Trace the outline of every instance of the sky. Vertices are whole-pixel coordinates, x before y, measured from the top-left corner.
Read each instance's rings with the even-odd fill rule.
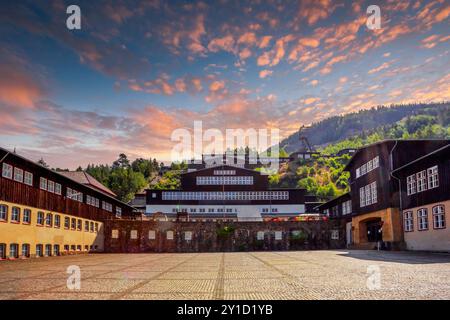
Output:
[[[204,129],[213,128],[223,132],[227,129],[279,129],[281,138],[293,133],[303,124],[307,125],[328,117],[356,111],[383,104],[450,101],[450,30],[449,26],[450,2],[445,0],[359,1],[306,0],[300,1],[174,1],[68,1],[2,1],[0,14],[0,145],[35,160],[42,158],[51,166],[72,169],[92,163],[111,163],[121,153],[126,153],[130,159],[141,157],[169,161],[175,142],[170,140],[172,133],[179,128],[193,129],[194,121],[202,121]],[[67,6],[77,4],[81,11],[81,30],[69,30],[66,26]],[[378,5],[381,12],[381,28],[374,30],[367,27],[368,5]]]

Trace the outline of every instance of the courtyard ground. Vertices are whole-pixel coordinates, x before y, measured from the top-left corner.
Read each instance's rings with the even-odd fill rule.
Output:
[[[248,252],[240,253],[126,254],[98,254],[43,258],[0,262],[0,299],[187,299],[450,299],[450,255],[425,253],[332,250],[328,251]],[[69,266],[79,266],[81,273],[81,290],[68,290],[67,283]]]

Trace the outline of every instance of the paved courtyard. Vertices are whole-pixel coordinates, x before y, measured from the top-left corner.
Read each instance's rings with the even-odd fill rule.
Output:
[[[245,253],[128,254],[100,254],[56,257],[0,262],[0,299],[184,299],[450,299],[450,255],[398,252],[354,251],[328,251],[255,252]],[[68,290],[67,285],[67,268],[72,265],[79,266],[81,273],[81,290]]]

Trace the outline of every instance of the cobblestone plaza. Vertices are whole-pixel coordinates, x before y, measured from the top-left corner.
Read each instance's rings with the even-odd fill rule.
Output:
[[[54,257],[0,262],[0,299],[155,299],[159,300],[174,299],[450,299],[450,255],[426,253],[397,252],[357,251],[336,250],[332,251],[296,251],[272,252],[149,254],[101,254]],[[69,266],[79,266],[81,273],[81,288],[77,290],[68,290],[67,283]]]

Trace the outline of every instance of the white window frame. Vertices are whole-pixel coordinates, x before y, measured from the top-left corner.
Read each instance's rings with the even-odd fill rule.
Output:
[[[433,229],[442,229],[446,228],[445,213],[445,209],[444,205],[437,205],[432,208],[433,224]]]
[[[23,183],[24,174],[24,170],[16,167],[14,167],[14,181],[18,182]]]
[[[418,223],[418,230],[421,231],[428,230],[429,226],[428,217],[428,211],[426,208],[422,208],[417,211]]]
[[[42,177],[40,177],[40,189],[43,190],[47,191],[47,186],[48,180],[46,178]]]
[[[13,206],[11,209],[11,217],[10,221],[13,222],[20,222],[21,211],[22,210],[18,207]]]
[[[404,212],[404,228],[405,232],[410,232],[414,231],[414,216],[412,211],[408,211]]]
[[[417,192],[422,192],[427,190],[427,179],[426,170],[421,170],[423,171],[418,172],[416,182],[417,180]]]
[[[7,221],[8,219],[8,209],[9,207],[5,205],[0,205],[0,220],[3,221]]]
[[[31,223],[31,219],[32,211],[29,209],[24,209],[23,212],[22,222],[26,224],[27,224]]]
[[[26,185],[33,186],[33,174],[31,172],[25,171],[24,174],[24,182]]]
[[[3,163],[2,168],[2,177],[9,179],[12,179],[13,177],[13,166],[6,163]]]
[[[439,187],[439,181],[438,166],[436,165],[427,169],[428,183],[428,189],[431,189]]]
[[[55,185],[54,181],[48,180],[47,185],[47,191],[53,193],[54,193],[55,189]]]
[[[407,195],[411,195],[416,193],[416,174],[414,174],[407,177]]]

